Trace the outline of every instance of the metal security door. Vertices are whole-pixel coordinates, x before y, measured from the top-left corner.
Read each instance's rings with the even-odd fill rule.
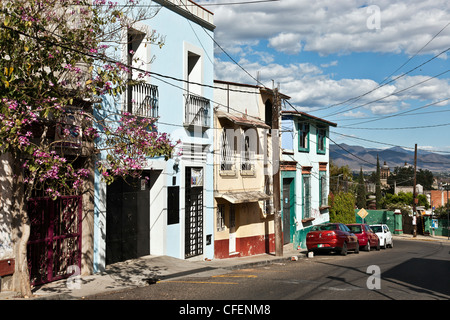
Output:
[[[53,200],[47,197],[43,198],[33,198],[28,201],[28,212],[31,222],[31,231],[29,240],[27,244],[27,253],[28,265],[30,276],[30,284],[35,285],[47,283],[69,277],[74,271],[79,273],[81,269],[81,246],[82,204],[82,196],[63,196]]]
[[[186,168],[186,182],[185,205],[185,258],[187,258],[203,254],[203,186],[193,186],[192,181],[192,168]]]
[[[119,179],[107,186],[106,217],[106,265],[118,262],[136,258],[150,254],[150,200],[149,187],[144,179],[129,179],[126,181]],[[148,175],[145,171],[142,175]]]
[[[283,244],[291,243],[290,242],[290,219],[291,203],[290,192],[291,194],[290,185],[291,179],[283,179]]]

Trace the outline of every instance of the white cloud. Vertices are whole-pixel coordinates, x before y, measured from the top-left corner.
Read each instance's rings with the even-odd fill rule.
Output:
[[[300,40],[301,36],[299,34],[291,33],[281,33],[276,36],[269,39],[269,43],[268,46],[274,48],[278,51],[283,52],[289,54],[296,54],[300,52],[302,47]]]
[[[396,81],[380,87],[378,83],[370,79],[333,79],[323,73],[323,69],[311,63],[301,63],[284,65],[273,63],[267,65],[240,59],[240,65],[255,77],[259,73],[261,82],[271,87],[272,78],[281,83],[281,91],[291,97],[290,102],[301,108],[305,111],[326,108],[333,105],[338,104],[337,108],[330,109],[330,114],[339,114],[339,110],[342,110],[341,116],[358,117],[364,114],[362,110],[370,111],[373,115],[384,115],[394,113],[410,107],[405,101],[413,100],[430,101],[436,102],[447,98],[450,91],[450,82],[446,79],[433,79],[419,85],[413,86],[430,78],[426,76],[403,76]],[[241,68],[233,63],[216,59],[215,78],[219,79],[244,83],[252,83],[247,74],[243,73]],[[447,101],[439,105],[448,105],[450,101]]]
[[[333,61],[329,63],[325,63],[320,65],[322,68],[326,68],[334,66],[337,66],[338,65],[338,61],[336,60]]]
[[[375,115],[381,116],[391,114],[408,108],[410,100],[437,101],[447,98],[450,88],[449,79],[434,79],[396,94],[398,92],[428,78],[427,76],[404,76],[378,89],[379,83],[360,75],[334,79],[332,75],[327,75],[325,68],[342,66],[336,58],[310,61],[305,60],[306,53],[314,52],[321,56],[333,54],[349,54],[357,52],[388,53],[403,53],[413,55],[450,21],[450,2],[446,0],[379,0],[375,3],[371,1],[361,0],[338,1],[332,0],[285,0],[276,2],[247,5],[219,6],[213,8],[216,27],[215,38],[227,52],[238,58],[239,64],[255,78],[259,75],[262,82],[268,86],[272,86],[272,79],[281,84],[281,91],[291,97],[290,102],[305,112],[324,109],[330,114],[353,118]],[[217,54],[215,68],[215,78],[219,79],[252,84],[256,84],[240,67]],[[435,54],[447,48],[450,41],[450,25],[419,53]],[[372,3],[380,8],[380,29],[369,29],[367,22],[373,12],[369,12],[366,7]],[[280,60],[276,52],[287,55],[286,60]],[[340,104],[359,95],[359,99]],[[445,61],[446,56],[442,55],[440,60]],[[333,72],[339,72],[338,68],[333,68]]]
[[[427,100],[436,101],[442,100],[448,98],[448,94],[450,91],[450,83],[448,79],[433,78],[430,76],[406,76],[401,78],[396,81],[397,91],[401,91],[404,89],[411,88],[397,95],[403,99],[408,100],[415,99],[425,101]]]
[[[379,13],[380,29],[370,29],[367,22],[371,19],[374,13],[369,12],[367,8],[368,1],[364,0],[339,1],[331,0],[285,0],[276,2],[247,5],[221,6],[214,7],[216,29],[215,34],[216,40],[227,48],[237,41],[248,41],[252,39],[269,39],[269,45],[280,52],[297,53],[301,50],[317,52],[322,55],[334,53],[367,52],[386,52],[414,54],[442,28],[450,21],[450,2],[446,0],[424,0],[398,1],[380,0],[373,3],[380,9]],[[450,43],[450,27],[441,33],[438,41],[433,41],[422,53],[434,53]]]
[[[351,111],[344,113],[341,115],[345,117],[356,118],[363,118],[367,116],[368,115],[360,111],[355,112]]]

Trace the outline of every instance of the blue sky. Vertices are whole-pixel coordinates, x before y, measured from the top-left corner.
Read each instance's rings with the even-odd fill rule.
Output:
[[[346,1],[324,0],[285,0],[244,4],[242,0],[205,0],[197,2],[214,13],[215,40],[239,65],[233,62],[217,46],[215,54],[215,79],[254,84],[259,73],[260,82],[270,87],[279,83],[281,92],[291,97],[290,102],[296,109],[338,123],[338,128],[332,128],[331,137],[335,142],[377,148],[396,146],[414,148],[415,143],[422,150],[450,152],[450,2],[446,0],[384,0],[376,1],[350,0]],[[341,103],[359,96],[358,100]],[[233,2],[242,3],[229,5]]]

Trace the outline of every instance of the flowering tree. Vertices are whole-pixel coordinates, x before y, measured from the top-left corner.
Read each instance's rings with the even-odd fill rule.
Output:
[[[137,10],[136,1],[128,1],[125,7],[101,0],[14,0],[0,2],[0,154],[7,158],[12,174],[9,178],[13,190],[11,205],[3,210],[11,215],[14,223],[13,238],[16,263],[14,290],[19,291],[25,296],[31,296],[26,252],[30,231],[30,222],[27,212],[27,201],[37,190],[55,199],[62,194],[81,194],[83,183],[92,173],[90,168],[79,164],[80,155],[93,158],[98,153],[100,144],[107,154],[106,159],[97,162],[97,168],[107,183],[113,182],[115,178],[139,174],[149,157],[162,156],[169,158],[173,151],[174,145],[166,134],[157,132],[154,118],[138,118],[128,113],[116,114],[118,121],[107,121],[98,117],[102,95],[119,97],[126,86],[130,68],[107,55],[121,38],[121,29],[132,27],[135,22],[151,17],[155,12]],[[161,37],[154,33],[149,36],[148,42],[162,46]]]

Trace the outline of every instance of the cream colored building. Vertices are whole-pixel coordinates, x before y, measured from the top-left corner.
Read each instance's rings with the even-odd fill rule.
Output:
[[[274,95],[272,90],[256,86],[220,81],[215,81],[214,102],[214,189],[215,217],[214,254],[215,258],[222,258],[251,255],[274,251],[274,224],[272,204],[273,190],[272,178],[273,170],[278,170],[272,163],[272,137],[271,132]]]

